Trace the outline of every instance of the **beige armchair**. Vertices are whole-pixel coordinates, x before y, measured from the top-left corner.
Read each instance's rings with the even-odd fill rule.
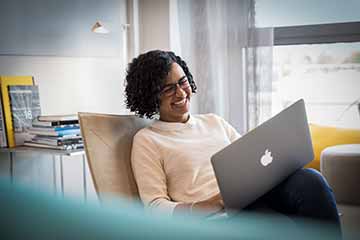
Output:
[[[103,200],[105,196],[109,194],[137,200],[139,199],[138,191],[133,174],[130,161],[132,142],[133,137],[138,130],[150,124],[151,120],[142,119],[132,115],[116,115],[89,113],[79,113],[79,118],[81,130],[83,138],[89,167],[93,180],[96,191],[100,200]]]

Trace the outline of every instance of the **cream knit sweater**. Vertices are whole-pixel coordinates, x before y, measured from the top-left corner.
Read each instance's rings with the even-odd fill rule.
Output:
[[[210,160],[212,155],[240,137],[237,131],[223,119],[216,115],[212,114],[205,114],[203,115],[191,115],[189,119],[186,123],[173,123],[156,120],[152,125],[139,131],[134,137],[132,151],[132,166],[141,199],[148,210],[162,210],[167,214],[171,216],[176,205],[180,203],[187,203],[204,200],[218,193],[219,190]]]

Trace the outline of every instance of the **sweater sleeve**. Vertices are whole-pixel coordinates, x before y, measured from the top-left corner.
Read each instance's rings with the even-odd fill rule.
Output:
[[[233,142],[239,138],[241,137],[241,136],[235,128],[224,119],[222,117],[218,116],[217,116],[220,120],[220,121],[226,132],[227,136],[228,136],[230,141]]]
[[[158,151],[157,147],[152,140],[141,131],[135,135],[133,142],[131,157],[132,168],[142,202],[144,203],[146,209],[151,212],[154,210],[160,210],[167,215],[172,215],[174,209],[178,203],[171,201],[171,199],[168,195],[167,189],[166,176],[163,167],[160,154]]]

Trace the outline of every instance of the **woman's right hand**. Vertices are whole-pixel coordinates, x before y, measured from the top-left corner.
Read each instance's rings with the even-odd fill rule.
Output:
[[[193,212],[205,212],[209,214],[213,214],[220,211],[224,209],[224,203],[220,193],[218,193],[218,194],[205,200],[193,203],[191,206]]]
[[[206,216],[211,215],[220,211],[224,209],[224,204],[221,196],[220,193],[205,200],[191,203],[181,203],[176,206],[174,210],[175,215],[176,214],[180,214],[186,212],[187,212],[201,216],[202,215]]]

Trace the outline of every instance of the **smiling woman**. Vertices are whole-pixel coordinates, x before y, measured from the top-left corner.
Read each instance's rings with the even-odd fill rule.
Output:
[[[210,159],[213,155],[239,138],[239,133],[228,123],[220,117],[214,114],[189,114],[191,96],[196,90],[196,85],[186,64],[182,59],[171,52],[155,50],[141,55],[130,63],[126,80],[126,101],[127,107],[141,117],[157,118],[151,125],[138,131],[134,137],[131,152],[131,164],[141,200],[144,204],[146,209],[152,211],[160,211],[168,215],[183,213],[191,214],[195,212],[208,216],[224,212],[224,204]],[[300,169],[252,204],[246,211],[255,210],[264,204],[277,212],[292,216],[310,217],[330,221],[338,227],[339,220],[334,197],[325,180],[317,170]],[[271,154],[269,150],[263,164],[268,164],[271,159]]]
[[[178,95],[185,91],[189,102],[191,93],[195,93],[197,88],[192,76],[185,62],[178,56],[171,52],[156,50],[141,55],[136,58],[130,63],[127,71],[125,92],[126,96],[126,105],[130,110],[142,117],[154,118],[152,117],[159,113],[161,107],[164,113],[166,107],[165,103],[169,101],[170,104],[184,100],[184,97]],[[160,102],[162,101],[163,103],[162,108]],[[176,86],[179,85],[180,89]],[[170,110],[173,108],[167,108]]]
[[[160,100],[160,120],[168,122],[181,122],[183,123],[187,121],[189,117],[190,101],[191,96],[192,92],[189,83],[183,70],[177,63],[172,63],[170,70],[166,79],[165,84],[161,91]]]

